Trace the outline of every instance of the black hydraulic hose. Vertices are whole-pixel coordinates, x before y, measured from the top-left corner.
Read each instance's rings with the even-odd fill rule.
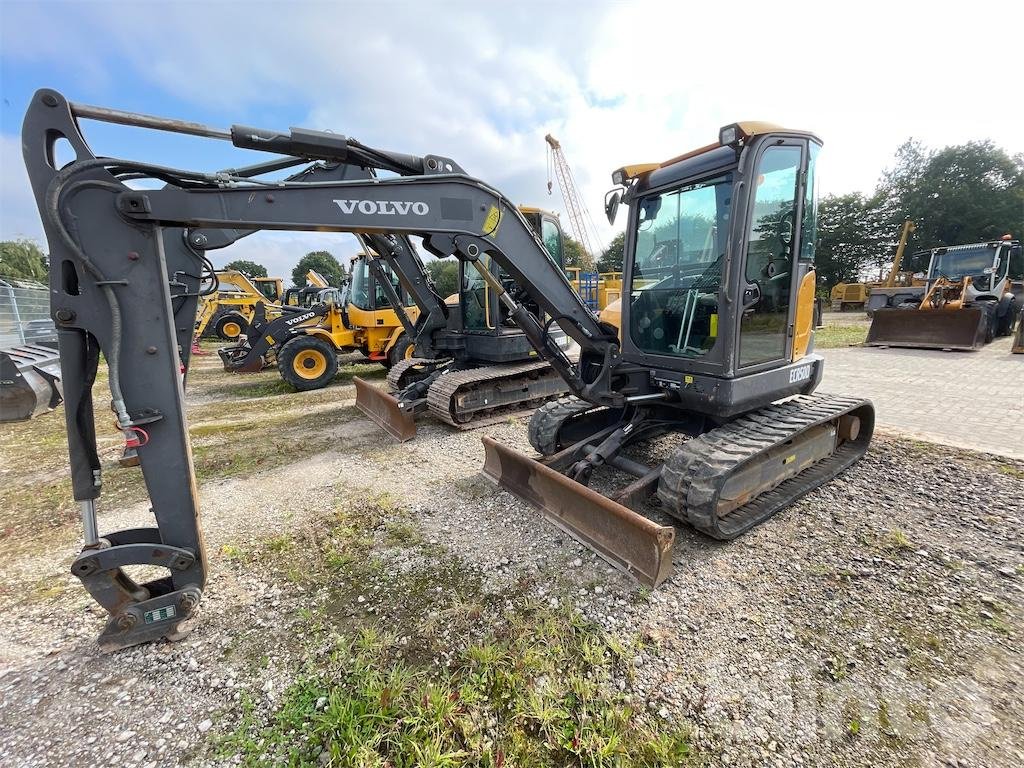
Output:
[[[92,261],[71,235],[60,216],[59,205],[65,186],[74,175],[95,167],[102,167],[105,161],[93,160],[74,164],[58,172],[47,189],[46,200],[46,212],[66,247],[70,249],[100,287],[108,303],[111,320],[111,342],[107,357],[112,404],[120,427],[130,426],[130,417],[127,412],[120,384],[119,369],[122,328],[122,318],[118,299],[111,285],[97,265]],[[115,182],[93,181],[91,185],[102,188],[111,188],[118,193],[122,190]],[[79,188],[91,182],[78,182],[75,186]]]
[[[177,177],[215,183],[218,178],[205,174],[179,170],[128,161],[97,158],[73,163],[58,172],[48,186],[45,198],[45,209],[47,217],[53,224],[63,243],[75,256],[101,289],[108,303],[111,320],[111,342],[107,357],[112,404],[120,427],[129,427],[131,420],[124,401],[120,383],[120,353],[123,327],[120,306],[111,283],[75,240],[65,225],[60,214],[60,204],[65,193],[88,186],[107,189],[119,194],[125,190],[119,183],[97,180],[90,180],[68,184],[73,177],[93,169],[102,168],[112,173],[120,169],[156,175],[165,174],[170,178]],[[236,180],[231,176],[219,175],[222,180]]]

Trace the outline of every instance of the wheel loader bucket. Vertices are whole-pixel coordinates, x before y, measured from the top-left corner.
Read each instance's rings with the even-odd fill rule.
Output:
[[[353,377],[356,388],[356,407],[390,435],[400,442],[405,442],[414,438],[418,432],[413,414],[400,410],[398,399],[358,377]]]
[[[589,547],[615,567],[628,573],[642,583],[652,587],[657,586],[671,575],[674,528],[660,525],[537,461],[515,451],[488,436],[484,436],[485,459],[483,475],[521,499],[540,509],[552,523]]]
[[[56,346],[32,344],[0,349],[0,422],[26,420],[58,406],[63,401],[59,355]]]
[[[866,345],[941,349],[975,350],[984,347],[988,320],[984,311],[978,307],[967,307],[959,310],[924,310],[891,308],[879,309],[874,312],[866,341]]]

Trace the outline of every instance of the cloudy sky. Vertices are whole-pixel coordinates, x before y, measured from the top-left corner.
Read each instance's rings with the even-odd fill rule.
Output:
[[[612,169],[629,162],[659,161],[713,141],[721,124],[753,118],[813,129],[825,140],[823,192],[870,191],[898,145],[911,135],[934,147],[987,137],[1012,152],[1024,152],[1024,116],[1019,55],[1012,38],[1024,24],[1024,4],[1003,1],[858,3],[636,2],[401,3],[393,2],[57,2],[0,0],[0,61],[3,99],[0,128],[0,238],[44,238],[20,158],[20,126],[28,100],[38,87],[55,87],[75,101],[198,121],[222,128],[237,123],[279,129],[295,126],[334,130],[375,146],[417,154],[434,153],[454,157],[472,174],[496,186],[514,201],[564,210],[558,190],[548,196],[544,134],[559,137],[602,237],[611,238],[601,212]],[[228,144],[87,122],[84,132],[96,153],[208,170],[252,162],[258,155],[232,149]],[[270,233],[252,237],[214,256],[217,264],[240,257],[264,262],[273,274],[286,274],[306,251],[326,247],[340,257],[356,252],[354,240],[344,235]]]

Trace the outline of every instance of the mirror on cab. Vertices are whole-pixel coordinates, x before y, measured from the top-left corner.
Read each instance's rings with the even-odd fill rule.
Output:
[[[621,200],[621,191],[618,189],[613,189],[608,192],[605,197],[605,210],[608,221],[610,225],[614,225],[617,214],[618,207]]]

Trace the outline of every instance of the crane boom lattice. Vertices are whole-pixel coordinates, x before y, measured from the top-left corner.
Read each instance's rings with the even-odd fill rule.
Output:
[[[590,231],[597,233],[588,209],[582,201],[573,175],[559,141],[550,134],[546,134],[545,140],[549,146],[550,157],[569,218],[571,230],[584,249],[583,267],[588,270],[594,270],[595,256]],[[551,193],[550,171],[549,167],[548,189]]]

